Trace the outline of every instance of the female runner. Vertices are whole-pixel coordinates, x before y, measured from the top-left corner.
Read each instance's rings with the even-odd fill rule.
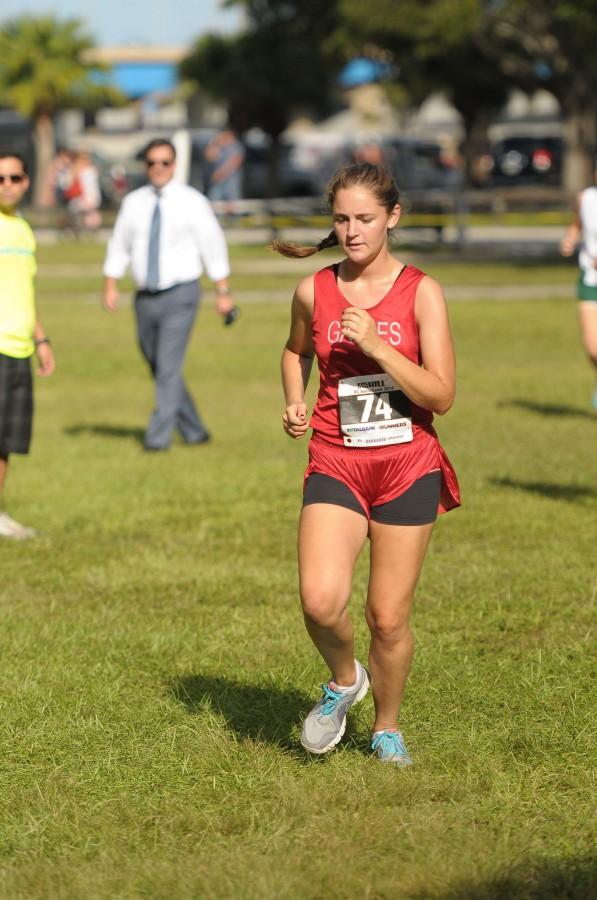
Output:
[[[580,327],[583,345],[587,356],[597,370],[597,185],[592,185],[580,193],[577,200],[577,208],[575,218],[567,230],[560,244],[560,250],[563,256],[572,256],[580,239],[579,265],[580,271],[577,286],[577,293]],[[597,414],[597,385],[595,385],[592,398],[593,409]]]
[[[364,162],[341,169],[328,184],[327,201],[333,213],[333,231],[314,248],[275,241],[274,250],[295,258],[339,244],[346,258],[300,281],[293,297],[290,334],[281,360],[286,406],[282,424],[289,437],[300,439],[312,428],[298,541],[301,602],[307,631],[331,672],[321,698],[304,720],[301,741],[306,750],[319,755],[332,749],[344,735],[348,709],[366,695],[371,680],[375,714],[371,747],[381,761],[405,765],[412,763],[398,725],[399,710],[413,654],[413,640],[409,620],[414,592],[437,513],[460,505],[458,481],[432,426],[433,413],[444,414],[452,405],[455,393],[455,360],[446,306],[441,288],[434,280],[391,254],[387,237],[400,218],[399,192],[391,174],[382,166]],[[370,567],[366,619],[371,635],[368,671],[354,656],[353,628],[347,611],[355,562],[368,536],[370,540]],[[320,369],[320,390],[309,424],[304,396],[314,354]]]

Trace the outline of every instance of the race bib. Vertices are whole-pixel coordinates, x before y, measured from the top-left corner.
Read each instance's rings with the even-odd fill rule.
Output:
[[[411,410],[410,401],[386,373],[342,378],[338,384],[340,424],[345,446],[359,447],[388,445],[413,441]]]

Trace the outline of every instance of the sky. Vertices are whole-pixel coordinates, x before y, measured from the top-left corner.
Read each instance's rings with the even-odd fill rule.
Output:
[[[53,3],[46,0],[0,0],[0,22],[21,15],[54,14],[60,19],[77,17],[85,21],[97,45],[114,45],[136,43],[187,46],[203,33],[208,31],[229,32],[238,29],[242,22],[240,8],[232,10],[221,10],[220,0],[143,0],[142,4],[129,0],[61,0]]]

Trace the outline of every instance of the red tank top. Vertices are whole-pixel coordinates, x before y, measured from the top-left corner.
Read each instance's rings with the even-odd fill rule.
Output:
[[[314,436],[340,446],[345,446],[340,427],[338,400],[338,380],[353,376],[378,374],[383,371],[373,359],[362,353],[351,339],[342,335],[340,322],[343,311],[350,305],[339,289],[336,275],[338,267],[328,266],[315,274],[314,307],[312,321],[312,335],[320,373],[320,385],[318,397],[310,422]],[[378,333],[385,342],[416,364],[421,364],[419,337],[414,308],[417,288],[425,273],[408,264],[401,271],[387,294],[374,306],[366,310],[376,323]],[[429,429],[433,419],[432,412],[410,403],[414,434],[418,428]]]

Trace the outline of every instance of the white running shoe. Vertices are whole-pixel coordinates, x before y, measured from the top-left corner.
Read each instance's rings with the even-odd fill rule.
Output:
[[[16,521],[5,512],[0,512],[0,537],[9,538],[15,540],[26,540],[35,537],[37,533],[34,529],[24,526]]]
[[[355,659],[357,678],[355,685],[350,688],[341,688],[333,682],[322,685],[322,697],[309,713],[303,723],[301,742],[304,748],[314,754],[322,754],[327,752],[339,743],[345,731],[347,711],[366,696],[369,686],[368,671]]]

